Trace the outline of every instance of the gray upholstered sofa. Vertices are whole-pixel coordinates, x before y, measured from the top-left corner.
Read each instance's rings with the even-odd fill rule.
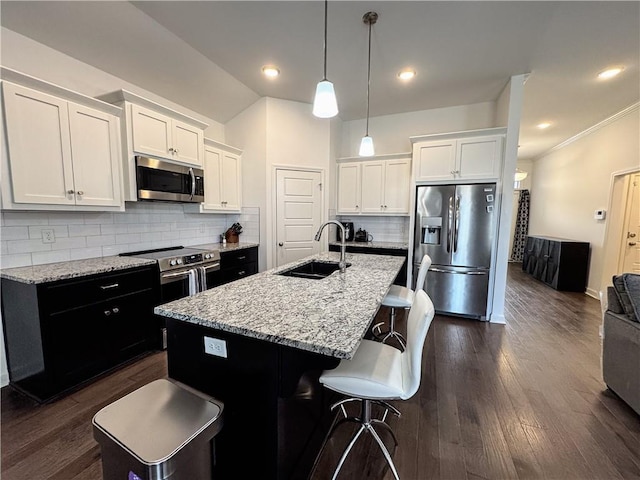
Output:
[[[603,352],[602,359],[603,377],[607,386],[631,407],[636,413],[640,414],[640,276],[636,274],[623,274],[613,278],[613,286],[608,288],[608,307],[604,314],[603,325]]]

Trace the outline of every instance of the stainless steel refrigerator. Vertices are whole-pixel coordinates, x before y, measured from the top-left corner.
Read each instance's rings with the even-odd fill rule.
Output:
[[[425,289],[432,300],[437,312],[471,317],[483,320],[487,320],[490,270],[497,215],[496,184],[460,185],[417,186],[413,267],[414,283],[420,261],[425,253],[433,260],[427,276]]]

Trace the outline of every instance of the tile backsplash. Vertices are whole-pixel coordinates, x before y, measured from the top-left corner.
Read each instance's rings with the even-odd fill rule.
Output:
[[[373,237],[373,241],[386,242],[401,242],[406,243],[409,239],[409,216],[357,216],[339,215],[335,217],[338,221],[353,222],[355,230],[364,229]],[[332,238],[336,238],[334,233]]]
[[[4,268],[33,265],[88,258],[115,255],[123,252],[180,245],[186,246],[207,243],[218,242],[222,233],[236,221],[244,227],[240,241],[259,243],[260,208],[256,207],[244,207],[241,214],[207,214],[185,213],[183,204],[132,202],[126,204],[126,211],[113,213],[65,212],[30,212],[1,211],[0,216],[0,266]]]

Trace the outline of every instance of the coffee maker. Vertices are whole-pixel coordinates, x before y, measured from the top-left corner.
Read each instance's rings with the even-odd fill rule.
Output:
[[[345,240],[348,241],[353,241],[354,239],[354,226],[353,222],[341,222],[344,227],[345,231]],[[342,230],[340,228],[336,227],[337,234],[336,237],[338,242],[342,242],[342,238],[341,234]]]

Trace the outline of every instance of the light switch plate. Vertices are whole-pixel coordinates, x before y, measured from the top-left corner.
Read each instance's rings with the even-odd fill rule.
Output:
[[[226,341],[220,339],[204,336],[204,343],[205,353],[223,358],[227,358],[227,352]]]

